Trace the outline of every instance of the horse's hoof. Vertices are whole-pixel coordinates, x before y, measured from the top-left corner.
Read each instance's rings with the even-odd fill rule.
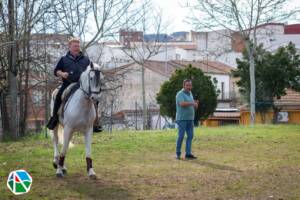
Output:
[[[59,167],[56,172],[56,177],[59,178],[63,178],[64,177],[63,170]]]
[[[57,165],[54,161],[53,163],[53,167],[56,169],[57,169]]]
[[[94,180],[98,179],[97,178],[95,171],[94,172],[93,168],[90,168],[88,172],[88,175],[90,179]]]
[[[57,173],[56,176],[58,178],[63,178],[64,177],[63,173]]]
[[[65,175],[67,174],[67,169],[63,168],[62,171],[64,176]]]
[[[94,180],[98,179],[97,178],[97,177],[94,173],[93,175],[89,175],[89,179]]]

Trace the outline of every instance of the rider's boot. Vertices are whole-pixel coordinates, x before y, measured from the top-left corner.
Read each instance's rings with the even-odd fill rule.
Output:
[[[59,119],[58,115],[56,114],[52,116],[47,124],[47,128],[51,130],[52,130],[57,126]]]

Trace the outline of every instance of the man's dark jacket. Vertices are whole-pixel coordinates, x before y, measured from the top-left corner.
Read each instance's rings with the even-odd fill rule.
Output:
[[[61,58],[57,64],[54,71],[54,75],[57,76],[57,71],[60,70],[64,72],[67,72],[69,75],[67,80],[63,79],[63,82],[69,84],[67,83],[77,82],[79,81],[81,73],[86,70],[87,66],[89,65],[90,61],[88,57],[83,55],[81,51],[79,55],[76,58],[68,52],[65,56],[61,57]]]

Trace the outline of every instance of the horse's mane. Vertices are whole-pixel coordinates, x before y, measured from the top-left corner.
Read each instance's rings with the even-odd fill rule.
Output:
[[[95,71],[96,69],[95,73],[95,77],[97,85],[95,86],[99,86],[101,77],[100,73],[101,68],[98,64],[94,63],[90,63],[88,67],[86,69],[81,75],[80,79],[81,85],[84,89],[88,87],[88,77],[89,79],[88,75],[90,71],[94,69]]]

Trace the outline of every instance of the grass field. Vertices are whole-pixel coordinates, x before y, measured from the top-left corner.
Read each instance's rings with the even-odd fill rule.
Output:
[[[45,139],[42,135],[29,137],[14,143],[10,142],[0,143],[0,200],[9,199],[98,199],[185,199],[214,200],[241,199],[278,199],[300,199],[300,126],[293,125],[289,126],[281,125],[277,126],[267,125],[266,126],[246,127],[199,128],[195,130],[193,149],[194,154],[198,156],[197,161],[175,160],[175,150],[176,130],[162,131],[127,132],[103,133],[93,135],[93,165],[98,176],[98,180],[89,180],[87,176],[86,171],[83,137],[77,134],[73,139],[75,147],[69,150],[66,159],[69,174],[63,179],[57,179],[52,164],[53,152],[51,139]],[[23,168],[27,170],[33,178],[33,183],[30,193],[20,196],[14,196],[6,186],[7,177],[10,171]]]

